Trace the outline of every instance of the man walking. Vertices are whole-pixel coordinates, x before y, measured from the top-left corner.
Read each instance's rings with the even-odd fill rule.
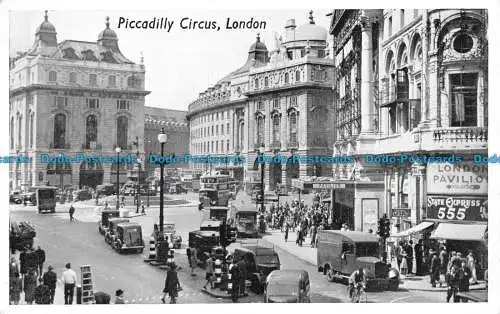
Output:
[[[424,254],[423,248],[423,241],[421,238],[415,246],[415,250],[416,266],[416,275],[418,276],[422,275],[423,269],[422,271],[423,259],[423,252]]]
[[[62,282],[64,285],[64,294],[65,304],[69,304],[68,305],[73,303],[74,289],[76,284],[77,276],[75,272],[71,269],[71,265],[72,264],[68,263],[65,265],[66,269],[62,275]]]
[[[430,267],[430,275],[431,283],[432,287],[436,287],[436,280],[440,282],[440,286],[441,286],[440,277],[440,261],[437,255],[433,250],[429,253],[432,255]]]
[[[414,254],[413,247],[413,242],[414,241],[410,240],[405,249],[407,256],[406,255],[408,270],[408,274],[413,274],[413,252]]]
[[[70,222],[74,222],[75,221],[74,217],[75,209],[73,205],[73,202],[70,206],[69,210]]]
[[[49,287],[45,284],[42,278],[39,278],[39,282],[40,284],[36,287],[34,292],[35,304],[51,304],[50,301],[51,300],[50,291]]]
[[[231,297],[233,303],[237,303],[240,291],[239,290],[240,274],[240,270],[238,264],[233,264],[230,271],[231,273],[232,286]]]
[[[54,300],[55,293],[57,280],[57,276],[55,272],[53,271],[53,267],[54,266],[50,265],[48,266],[48,270],[43,276],[43,280],[45,285],[47,285],[50,291],[50,304],[53,304]]]
[[[41,277],[42,277],[43,273],[43,265],[46,259],[46,257],[45,252],[39,245],[36,251],[35,251],[37,259],[37,264],[39,271],[38,276]]]

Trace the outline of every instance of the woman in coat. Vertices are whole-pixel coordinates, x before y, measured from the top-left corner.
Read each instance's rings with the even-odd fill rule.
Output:
[[[34,300],[34,292],[37,285],[37,277],[33,269],[30,269],[28,273],[25,277],[24,280],[24,284],[25,302],[28,304],[32,304]]]
[[[167,276],[165,282],[165,286],[163,290],[164,295],[163,295],[162,299],[161,299],[164,304],[165,302],[165,298],[167,294],[170,296],[170,304],[175,304],[176,302],[176,298],[178,294],[178,290],[180,289],[180,285],[177,274],[176,269],[176,265],[172,264],[169,269],[167,273]]]
[[[20,277],[18,272],[16,272],[11,276],[10,281],[10,294],[9,292],[10,298],[10,304],[18,305],[20,300],[20,296],[22,289],[22,280]]]

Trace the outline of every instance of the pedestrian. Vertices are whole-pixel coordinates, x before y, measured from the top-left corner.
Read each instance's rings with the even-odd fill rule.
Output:
[[[23,286],[25,295],[25,301],[26,303],[31,305],[33,303],[34,299],[34,291],[37,285],[37,277],[34,270],[30,268],[27,274],[24,278],[24,282]]]
[[[240,279],[240,271],[239,267],[237,263],[234,263],[230,270],[231,274],[232,288],[231,295],[232,303],[236,303],[240,294],[240,283],[239,285]]]
[[[408,274],[413,274],[413,254],[414,256],[413,242],[411,239],[406,246],[406,248],[405,250],[407,255],[406,259],[407,259],[408,270]]]
[[[400,273],[403,275],[407,275],[408,273],[408,265],[407,260],[406,245],[403,245],[402,248],[400,256],[401,255]]]
[[[43,271],[43,265],[46,259],[46,255],[44,250],[39,246],[35,252],[36,253],[38,270],[39,270],[38,275],[40,277],[42,277]]]
[[[145,215],[146,214],[145,211],[145,206],[144,201],[141,201],[141,214]]]
[[[74,217],[75,209],[73,205],[73,203],[71,203],[69,210],[70,222],[74,222],[75,221]]]
[[[65,268],[66,266],[66,270],[63,272],[62,277],[62,282],[64,285],[64,294],[65,304],[69,305],[73,304],[74,289],[76,284],[77,276],[75,272],[71,269],[71,265],[70,263],[66,263]]]
[[[9,266],[9,277],[14,277],[16,273],[19,274],[19,266],[17,262],[15,257],[11,257],[11,262]]]
[[[120,289],[118,289],[117,291],[116,289],[115,296],[116,296],[114,304],[125,304],[124,297],[124,291]]]
[[[9,288],[10,288],[9,295],[10,304],[18,305],[19,304],[21,291],[23,290],[23,285],[21,277],[20,279],[20,275],[17,271],[10,277]]]
[[[171,264],[167,273],[165,284],[163,291],[164,294],[162,298],[162,302],[165,303],[165,298],[168,294],[170,298],[170,304],[174,304],[176,303],[176,299],[178,295],[178,291],[180,291],[180,285],[177,274],[175,262],[174,264]]]
[[[471,276],[471,270],[468,266],[466,260],[463,260],[461,266],[460,278],[460,282],[458,290],[460,292],[469,292],[469,288]],[[467,300],[463,299],[462,300],[463,302],[467,302]]]
[[[26,257],[27,255],[26,248],[23,247],[21,250],[19,257],[20,265],[20,273],[23,278],[26,273],[27,271],[26,264]]]
[[[38,304],[51,304],[51,298],[50,291],[49,287],[45,284],[42,278],[39,278],[39,285],[35,288],[34,293],[35,303]]]
[[[455,266],[453,265],[450,270],[446,275],[446,280],[448,287],[446,300],[448,304],[450,300],[453,296],[453,302],[457,302],[460,300],[459,299],[456,294],[457,294],[460,282],[460,278],[459,269]]]
[[[439,281],[441,287],[440,276],[440,261],[437,255],[433,250],[429,253],[432,255],[430,269],[431,270],[430,275],[431,283],[432,287],[436,287],[436,280]]]
[[[50,303],[52,304],[54,303],[54,299],[57,281],[57,276],[55,272],[53,271],[53,267],[54,266],[50,265],[48,266],[48,270],[43,276],[43,280],[45,284],[49,287],[50,291]]]
[[[311,247],[313,248],[315,247],[317,231],[317,227],[315,225],[310,229],[312,229],[311,240]]]
[[[186,253],[189,265],[190,268],[191,266],[191,253],[192,255],[191,248],[189,247],[186,248]]]
[[[284,223],[286,224],[285,229],[285,242],[287,242],[289,233],[289,226],[288,222]]]
[[[423,241],[421,238],[415,246],[414,251],[415,249],[416,267],[416,274],[417,276],[421,276],[423,273],[422,264],[423,266],[423,249],[424,251],[423,245]]]
[[[206,289],[207,284],[210,284],[211,289],[213,289],[214,288],[213,281],[214,265],[214,261],[212,256],[209,256],[207,260],[206,271],[206,277],[205,275],[206,282],[203,288]]]
[[[467,265],[471,271],[471,284],[477,284],[477,283],[476,262],[473,254],[470,250],[467,256]]]
[[[236,264],[238,265],[239,275],[239,295],[241,296],[245,296],[245,286],[248,273],[247,270],[247,264],[244,259],[242,259]]]
[[[439,256],[440,260],[440,275],[444,277],[446,282],[446,276],[448,268],[448,256],[447,251],[445,246],[442,246],[441,249]],[[442,286],[442,282],[440,278],[440,287]]]
[[[38,264],[38,257],[36,251],[35,252],[32,248],[28,248],[26,252],[25,259],[25,266],[26,272],[29,272],[30,269],[34,270],[35,273],[37,273],[39,269]]]
[[[195,271],[196,268],[198,263],[197,256],[197,252],[196,248],[191,248],[190,264],[191,270],[191,276],[196,276]]]

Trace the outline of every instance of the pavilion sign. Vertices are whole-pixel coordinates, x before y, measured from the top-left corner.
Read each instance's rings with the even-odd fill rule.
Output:
[[[463,194],[468,195],[472,194],[477,195],[486,195],[488,190],[488,169],[487,165],[474,164],[473,162],[461,162],[463,163],[454,164],[442,163],[438,164],[432,163],[427,165],[427,194]]]

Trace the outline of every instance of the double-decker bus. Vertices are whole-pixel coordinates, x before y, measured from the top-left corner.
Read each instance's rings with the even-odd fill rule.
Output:
[[[199,199],[204,207],[215,206],[228,206],[228,203],[230,195],[230,189],[229,185],[232,180],[230,176],[217,173],[213,175],[207,175],[201,176],[200,181]]]

